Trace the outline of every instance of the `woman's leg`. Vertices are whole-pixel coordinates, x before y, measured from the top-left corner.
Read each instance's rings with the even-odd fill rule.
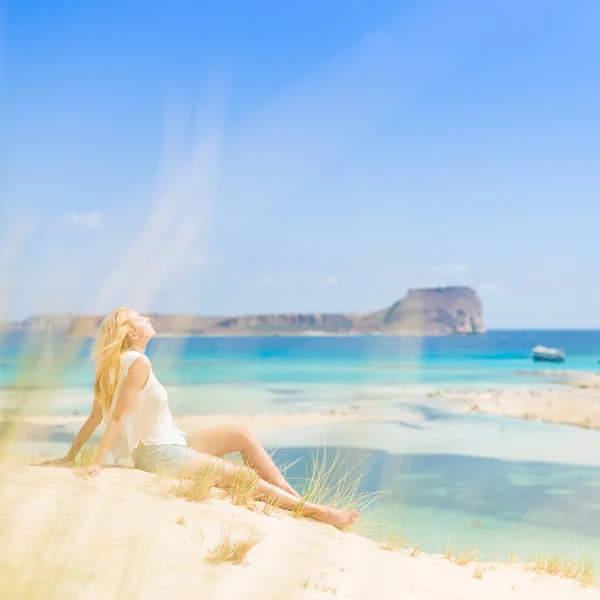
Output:
[[[320,505],[305,502],[301,499],[258,477],[257,478],[257,498],[275,506],[292,510],[302,504],[302,512],[307,516],[316,520],[330,524],[339,528],[343,528],[352,524],[360,515],[360,511],[349,512]],[[239,469],[247,469],[249,474],[256,473],[248,467],[235,464],[205,453],[199,453],[186,465],[185,476],[193,477],[199,471],[208,467],[214,467],[219,474],[217,485],[224,487],[230,487]]]
[[[220,457],[233,452],[240,452],[245,464],[256,470],[262,479],[299,498],[300,496],[282,475],[269,455],[248,427],[240,425],[209,428],[191,432],[187,438],[189,447],[199,452]]]

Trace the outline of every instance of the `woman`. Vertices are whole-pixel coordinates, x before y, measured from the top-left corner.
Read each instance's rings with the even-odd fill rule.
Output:
[[[145,354],[146,346],[155,333],[150,320],[127,308],[119,308],[111,313],[101,324],[95,351],[96,370],[94,385],[94,402],[90,415],[78,433],[66,457],[45,462],[46,465],[60,465],[72,463],[80,448],[85,444],[102,421],[106,422],[106,429],[91,465],[80,470],[83,475],[98,475],[109,451],[117,458],[131,455],[135,467],[150,472],[167,471],[192,477],[200,470],[209,466],[217,467],[221,475],[218,484],[228,488],[239,469],[254,470],[259,476],[257,486],[259,498],[286,509],[293,509],[302,503],[304,513],[317,520],[339,527],[347,527],[359,517],[360,511],[349,512],[311,503],[305,502],[281,474],[272,460],[253,434],[245,426],[225,426],[194,431],[186,435],[176,425],[168,406],[166,391],[154,375],[150,361]],[[246,466],[241,467],[218,457],[239,450]]]

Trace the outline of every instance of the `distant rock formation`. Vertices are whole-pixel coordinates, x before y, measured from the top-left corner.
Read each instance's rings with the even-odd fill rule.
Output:
[[[405,298],[382,310],[364,314],[327,314],[317,313],[295,314],[275,314],[233,317],[208,317],[180,314],[162,314],[150,315],[158,335],[213,335],[234,336],[257,335],[353,335],[380,334],[410,336],[439,336],[455,334],[476,334],[485,332],[481,303],[474,290],[467,287],[446,287],[426,289],[411,289]],[[91,336],[98,328],[104,316],[52,315],[36,315],[20,322],[4,323],[0,327],[5,331],[63,331],[75,335]]]
[[[390,308],[363,316],[361,331],[401,335],[431,335],[468,334],[485,333],[481,302],[473,289],[466,287],[444,287],[446,288],[411,289],[406,297],[393,304]]]

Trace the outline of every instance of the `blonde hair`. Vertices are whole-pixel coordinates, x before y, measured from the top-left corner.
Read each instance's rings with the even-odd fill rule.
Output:
[[[122,354],[130,348],[131,344],[128,334],[136,332],[128,316],[129,309],[125,307],[119,307],[104,319],[98,332],[93,357],[96,363],[96,367],[94,383],[94,398],[105,410],[109,411],[118,382],[122,361]]]

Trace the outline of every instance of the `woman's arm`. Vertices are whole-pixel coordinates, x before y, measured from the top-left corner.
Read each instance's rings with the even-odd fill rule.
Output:
[[[102,410],[98,403],[94,401],[90,415],[80,429],[69,451],[64,457],[46,461],[41,464],[45,466],[52,465],[60,465],[69,464],[73,462],[79,451],[85,444],[93,434],[102,421]]]
[[[132,363],[118,396],[116,405],[107,428],[101,439],[98,449],[91,465],[79,470],[78,473],[84,475],[97,475],[108,453],[113,446],[119,434],[123,429],[128,415],[134,406],[140,392],[146,384],[150,374],[151,366],[150,360],[145,356],[141,356]]]

